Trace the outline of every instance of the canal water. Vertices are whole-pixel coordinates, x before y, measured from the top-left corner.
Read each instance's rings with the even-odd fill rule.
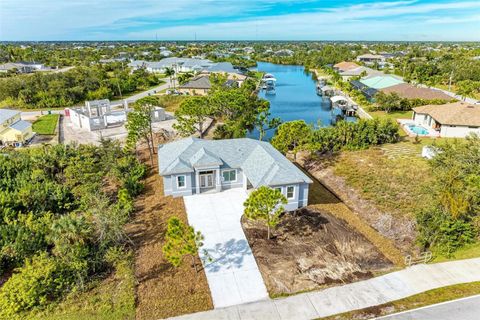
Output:
[[[284,122],[295,120],[302,120],[315,126],[330,126],[332,117],[330,105],[330,100],[317,95],[316,90],[316,83],[313,79],[311,73],[305,71],[304,66],[286,65],[281,65],[263,62],[258,62],[256,70],[266,73],[272,73],[277,80],[275,94],[269,94],[262,90],[259,92],[259,96],[270,102],[270,111],[272,117],[279,117]],[[274,134],[274,130],[269,130],[264,140],[269,140]],[[258,138],[258,132],[255,131],[248,135],[253,138]]]

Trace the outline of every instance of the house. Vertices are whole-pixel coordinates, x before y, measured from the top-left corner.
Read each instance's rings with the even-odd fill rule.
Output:
[[[188,95],[200,95],[202,96],[207,95],[211,88],[211,83],[209,79],[209,76],[205,74],[206,75],[201,75],[196,77],[184,84],[178,87],[178,92]]]
[[[110,101],[107,99],[86,101],[84,107],[76,108],[67,108],[65,111],[65,115],[69,117],[70,121],[75,128],[87,131],[94,131],[122,125],[126,122],[128,110],[128,102],[124,101],[124,105],[123,109],[113,110],[111,108]],[[166,120],[166,116],[164,108],[159,107],[155,107],[152,112],[152,122],[157,122]]]
[[[415,124],[431,128],[439,132],[440,137],[465,137],[471,133],[480,134],[480,106],[471,104],[464,102],[455,102],[441,105],[427,105],[413,108],[414,113],[412,117]]]
[[[35,71],[40,71],[49,70],[46,66],[41,63],[35,62],[16,62],[14,63],[8,63],[0,64],[0,72],[5,73],[10,72],[8,71],[13,72],[15,71],[19,73],[31,73]]]
[[[382,89],[393,86],[404,82],[398,77],[391,75],[376,75],[378,76],[369,77],[365,79],[360,80],[360,82],[369,87],[377,90]]]
[[[333,65],[333,69],[338,72],[343,72],[348,70],[353,69],[360,67],[359,65],[354,62],[351,62],[343,61]]]
[[[169,57],[159,60],[161,61],[149,61],[137,60],[133,61],[128,65],[135,70],[141,68],[145,68],[147,72],[158,73],[165,73],[166,69],[169,68],[173,69],[177,72],[196,72],[201,71],[209,67],[214,63],[209,60],[205,59],[183,58]]]
[[[350,83],[352,86],[354,88],[359,91],[370,101],[372,101],[377,93],[378,91],[379,90],[370,87],[362,83],[361,81],[357,80],[351,80]]]
[[[159,173],[163,178],[165,195],[176,197],[209,192],[218,192],[233,188],[242,188],[247,191],[263,186],[268,186],[272,188],[278,188],[287,199],[289,203],[284,207],[288,210],[293,210],[307,205],[309,185],[313,181],[267,142],[260,141],[246,138],[221,140],[205,140],[191,137],[159,146],[158,153]]]
[[[429,88],[421,87],[417,87],[407,83],[399,83],[399,84],[380,89],[378,90],[386,94],[395,93],[402,98],[411,99],[436,100],[445,100],[445,103],[455,99],[454,98],[439,90]]]
[[[366,65],[372,65],[377,64],[381,66],[382,66],[385,64],[386,60],[385,56],[381,55],[373,54],[367,53],[369,54],[365,54],[357,56],[356,60],[365,64]]]
[[[383,75],[384,74],[380,71],[375,70],[371,68],[363,66],[359,66],[359,67],[339,72],[339,74],[342,78],[343,80],[347,80],[353,77],[370,77]]]
[[[20,146],[28,142],[34,135],[32,128],[32,123],[22,120],[21,119],[21,113],[16,110],[4,109],[0,109],[0,146],[7,145]]]

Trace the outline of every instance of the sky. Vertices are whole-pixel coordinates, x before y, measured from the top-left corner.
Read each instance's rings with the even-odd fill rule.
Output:
[[[86,0],[0,0],[0,41],[83,40],[273,40],[352,40],[385,41],[480,41],[480,0],[402,0],[382,1],[360,0]]]

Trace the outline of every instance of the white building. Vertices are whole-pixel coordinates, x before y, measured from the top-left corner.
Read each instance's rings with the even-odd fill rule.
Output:
[[[472,133],[480,134],[480,105],[476,105],[464,102],[457,102],[441,105],[427,105],[413,108],[413,119],[415,124],[431,128],[439,132],[440,137],[465,137]]]

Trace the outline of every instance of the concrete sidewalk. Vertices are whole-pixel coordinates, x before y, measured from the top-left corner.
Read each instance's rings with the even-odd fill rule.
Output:
[[[403,298],[436,288],[467,282],[480,281],[480,258],[426,265],[417,265],[395,272],[367,280],[314,292],[300,294],[280,299],[261,301],[187,315],[177,317],[172,319],[191,319],[195,320],[208,319],[270,319],[275,320],[296,319],[313,319],[378,305]]]

